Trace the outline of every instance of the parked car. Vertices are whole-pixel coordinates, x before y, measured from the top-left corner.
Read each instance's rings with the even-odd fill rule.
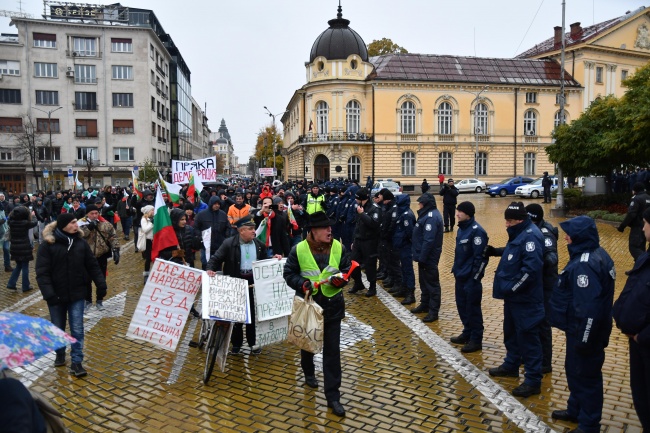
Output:
[[[486,189],[486,183],[480,180],[473,178],[463,179],[456,183],[455,185],[459,192],[475,192],[479,193]]]
[[[375,182],[371,190],[371,195],[374,196],[374,194],[378,192],[384,188],[386,188],[391,191],[394,195],[398,195],[402,194],[402,187],[397,183],[393,181],[387,180],[380,180]]]
[[[517,187],[519,187],[523,185],[532,183],[534,179],[527,177],[523,177],[519,176],[505,179],[497,184],[489,185],[486,190],[485,193],[490,195],[492,197],[498,196],[504,197],[510,194],[514,194]]]
[[[543,195],[542,178],[539,178],[529,184],[517,187],[515,191],[515,195],[522,197],[531,198],[537,198]],[[553,183],[551,187],[551,193],[558,189],[558,183],[557,177],[553,176],[552,175],[551,179]],[[565,184],[566,187],[566,181]]]

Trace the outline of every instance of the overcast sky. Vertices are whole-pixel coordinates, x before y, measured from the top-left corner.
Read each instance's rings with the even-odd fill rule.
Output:
[[[206,103],[210,129],[216,132],[223,117],[226,121],[236,152],[242,163],[247,161],[252,152],[258,131],[272,121],[263,107],[267,106],[275,114],[284,112],[293,92],[305,84],[306,77],[304,63],[308,61],[312,43],[328,27],[327,20],[335,18],[338,0],[251,0],[241,1],[193,0],[122,0],[124,6],[153,9],[166,32],[171,35],[191,71],[192,96],[203,107]],[[440,54],[509,58],[552,36],[554,26],[561,25],[561,0],[376,0],[370,1],[342,0],[343,16],[351,21],[350,27],[359,33],[366,43],[386,37],[413,53]],[[650,5],[648,0],[566,0],[566,27],[577,21],[586,26],[623,15],[627,11]],[[0,0],[0,9],[18,10],[20,2],[24,11],[39,17],[43,14],[43,0]],[[0,32],[15,33],[15,27],[9,27],[9,18],[0,17]],[[95,0],[94,4],[111,4],[117,1]]]

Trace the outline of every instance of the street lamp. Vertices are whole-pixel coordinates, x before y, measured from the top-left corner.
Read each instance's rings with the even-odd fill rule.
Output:
[[[58,108],[48,111],[43,110],[36,107],[31,107],[34,109],[42,112],[47,114],[48,118],[49,143],[50,157],[50,170],[52,178],[52,189],[53,191],[54,181],[53,158],[54,157],[53,153],[52,142],[51,119],[51,114],[56,111],[64,107],[61,106],[60,105]]]
[[[275,129],[276,122],[275,120],[276,116],[282,115],[288,112],[290,110],[284,110],[286,111],[276,114],[272,114],[272,113],[265,105],[264,108],[267,112],[269,116],[273,119],[273,126]],[[274,174],[273,179],[275,182],[276,166],[276,143],[274,139],[273,144],[273,162]]]
[[[461,91],[475,95],[475,97],[472,103],[474,106],[474,124],[475,146],[475,178],[478,179],[479,177],[478,154],[478,150],[479,146],[478,143],[478,139],[477,114],[476,110],[480,95],[487,90],[489,86],[486,85],[481,91],[477,92],[473,92],[466,90],[461,87],[460,89]],[[487,131],[483,131],[484,134],[487,134]]]

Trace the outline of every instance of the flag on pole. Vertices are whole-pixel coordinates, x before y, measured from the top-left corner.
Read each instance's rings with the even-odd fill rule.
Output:
[[[194,193],[200,195],[203,189],[203,185],[194,168],[191,172],[188,186],[187,197],[190,202],[194,203]]]
[[[310,120],[309,128],[309,132],[313,132],[313,122],[314,121]]]
[[[269,218],[267,215],[262,221],[259,226],[256,230],[256,235],[257,239],[264,243],[266,245],[268,245],[268,240],[270,236]]]
[[[287,208],[287,212],[289,219],[290,223],[295,231],[299,229],[299,226],[296,220],[292,210],[291,205],[288,205]]]
[[[132,176],[133,190],[134,192],[137,196],[137,200],[139,200],[143,198],[143,194],[139,187],[139,185],[137,177],[136,177],[134,172],[132,170]]]
[[[169,183],[165,181],[162,177],[159,171],[159,183],[162,189],[164,189],[169,199],[172,203],[178,204],[180,197],[181,186],[173,183]]]
[[[166,248],[174,246],[178,246],[178,241],[171,222],[170,214],[162,196],[161,189],[157,189],[155,202],[154,225],[153,231],[154,235],[152,245],[151,258],[153,262],[158,256],[160,251]]]
[[[78,179],[78,172],[77,170],[75,177],[75,185],[76,189],[83,188],[83,184]]]

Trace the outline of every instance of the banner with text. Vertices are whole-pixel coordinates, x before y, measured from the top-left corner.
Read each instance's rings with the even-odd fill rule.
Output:
[[[227,321],[251,324],[250,303],[248,285],[249,285],[247,280],[235,278],[218,274],[213,277],[209,277],[206,272],[203,279],[202,306],[202,315],[204,319],[222,320]]]
[[[289,315],[265,321],[256,321],[256,344],[261,347],[285,341],[287,339]]]
[[[271,259],[257,261],[253,263],[254,289],[256,312],[256,321],[263,321],[291,315],[292,310],[292,304],[295,291],[289,288],[284,280],[283,273],[284,266],[286,262],[286,257],[281,260]]]
[[[276,173],[274,168],[259,168],[259,175],[262,177],[272,177],[276,176]]]
[[[166,350],[175,351],[183,330],[187,321],[188,314],[197,293],[202,284],[202,271],[196,269],[159,259],[155,260],[151,267],[150,274],[134,313],[126,335],[128,337],[147,341]]]
[[[185,160],[172,160],[172,183],[182,184],[189,183],[191,173],[193,169],[196,171],[198,177],[202,183],[212,183],[217,182],[216,174],[217,168],[216,156],[212,156],[204,159],[184,161]]]

